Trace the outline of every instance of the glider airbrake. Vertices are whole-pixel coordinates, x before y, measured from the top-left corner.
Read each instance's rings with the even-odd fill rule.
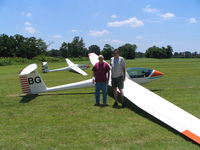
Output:
[[[48,63],[46,62],[42,62],[42,72],[45,73],[59,71],[63,71],[65,70],[70,71],[74,71],[85,76],[88,74],[86,73],[81,69],[85,69],[89,68],[89,65],[79,64],[75,64],[72,62],[67,58],[65,59],[68,65],[68,67],[65,67],[57,69],[49,70]]]
[[[143,110],[171,127],[199,144],[200,144],[200,119],[194,116],[173,104],[140,85],[138,84],[149,82],[159,78],[163,76],[163,73],[159,72],[155,70],[144,68],[127,68],[127,75],[126,79],[124,83],[124,96],[131,102]],[[51,87],[47,87],[41,77],[36,70],[38,65],[32,64],[22,70],[19,75],[20,77],[22,92],[25,94],[36,94],[44,92],[56,91],[61,90],[76,88],[80,88],[94,86],[91,79],[79,82],[59,86]],[[89,56],[90,60],[93,65],[98,62],[98,57],[95,53],[90,53]],[[109,82],[109,86],[112,84]]]

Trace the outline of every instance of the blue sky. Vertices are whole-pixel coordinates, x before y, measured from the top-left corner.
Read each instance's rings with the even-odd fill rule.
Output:
[[[38,38],[42,38],[49,45],[48,49],[54,48],[59,49],[62,42],[71,42],[74,37],[78,36],[83,38],[86,47],[95,44],[103,48],[104,44],[109,44],[116,48],[126,43],[136,44],[138,47],[137,51],[144,52],[150,47],[154,45],[159,47],[171,45],[176,52],[189,51],[193,52],[195,51],[200,52],[200,0],[0,0],[0,34],[4,34],[11,35],[20,34],[26,37],[34,36]]]

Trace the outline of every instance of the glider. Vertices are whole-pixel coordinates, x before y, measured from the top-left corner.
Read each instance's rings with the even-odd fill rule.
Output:
[[[166,100],[138,84],[139,83],[145,83],[144,81],[148,82],[159,78],[164,75],[162,73],[155,70],[148,69],[144,68],[137,69],[135,70],[140,70],[138,74],[134,73],[133,69],[127,69],[127,74],[128,74],[124,83],[124,96],[131,102],[143,110],[171,127],[199,144],[200,144],[200,120],[196,117],[187,112]],[[94,86],[91,79],[83,81],[59,86],[51,87],[47,87],[41,77],[36,70],[37,68],[37,64],[31,64],[22,70],[19,75],[20,77],[22,92],[25,94],[36,94],[44,92],[56,91],[61,90],[76,88],[80,88]],[[98,61],[98,57],[95,53],[90,53],[89,56],[90,60],[93,65]],[[111,85],[111,82],[108,83]]]
[[[89,65],[79,64],[75,64],[72,62],[67,58],[65,59],[68,65],[68,67],[61,68],[57,69],[49,70],[48,63],[46,62],[42,62],[42,72],[45,73],[58,71],[62,71],[66,70],[70,71],[74,71],[81,74],[85,76],[88,74],[86,73],[81,69],[84,69],[89,68]]]
[[[136,79],[134,83],[134,75],[130,74],[129,69],[127,69],[130,78],[127,77],[124,83],[124,96],[131,102],[140,108],[153,116],[181,133],[194,141],[199,144],[200,144],[200,119],[194,116],[175,105],[147,89],[140,85],[136,83],[137,81],[141,81]],[[90,60],[93,65],[98,62],[98,57],[95,53],[90,53],[89,56]],[[146,78],[149,79],[154,79],[163,75],[161,73],[157,71],[152,71],[155,72]]]

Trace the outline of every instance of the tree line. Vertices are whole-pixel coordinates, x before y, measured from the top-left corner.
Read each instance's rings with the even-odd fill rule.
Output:
[[[92,45],[87,48],[85,46],[83,39],[78,36],[75,36],[71,42],[63,42],[60,47],[59,49],[55,49],[47,50],[48,46],[42,39],[38,39],[34,37],[25,37],[21,35],[17,34],[13,36],[9,36],[5,34],[1,34],[0,37],[0,57],[19,57],[31,59],[36,56],[41,55],[55,57],[71,58],[72,57],[76,58],[81,57],[87,57],[88,53],[95,52],[93,53],[99,54],[97,55],[102,54],[105,58],[106,59],[110,59],[112,55],[112,51],[115,49],[109,44],[105,44],[102,51],[98,45]],[[196,52],[192,53],[188,51],[184,52],[177,52],[173,53],[173,48],[169,45],[166,47],[161,47],[161,48],[154,46],[147,49],[145,53],[140,52],[136,52],[137,48],[137,46],[138,45],[134,44],[127,43],[117,48],[120,50],[120,55],[127,59],[133,59],[136,57],[159,58],[169,58],[174,57],[183,58],[200,57],[200,55]]]

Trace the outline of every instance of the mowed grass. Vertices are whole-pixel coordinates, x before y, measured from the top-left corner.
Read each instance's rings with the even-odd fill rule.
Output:
[[[18,73],[27,65],[13,65],[0,67],[0,134],[0,150],[83,150],[173,150],[195,150],[199,149],[199,145],[186,138],[136,107],[121,109],[116,109],[112,108],[113,100],[112,96],[108,96],[108,107],[97,107],[93,106],[95,101],[94,98],[94,87],[89,88],[75,89],[40,94],[37,96],[24,96],[20,95],[21,91],[20,87]],[[160,79],[144,85],[147,88],[197,117],[200,118],[200,59],[137,59],[126,61],[127,67],[146,67],[158,70],[166,74]],[[40,64],[38,64],[38,70],[48,87],[89,79],[92,75],[91,68],[85,71],[90,75],[85,77],[78,74],[66,71],[42,74]],[[49,63],[50,69],[63,67],[67,64],[63,63]],[[90,61],[75,62],[75,63],[90,64]],[[138,89],[131,89],[133,94]]]

